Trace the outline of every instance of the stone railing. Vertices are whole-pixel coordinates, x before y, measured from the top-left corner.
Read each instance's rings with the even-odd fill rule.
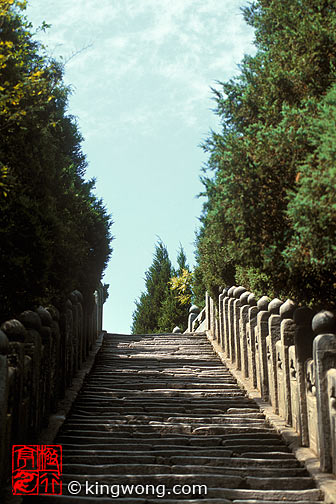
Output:
[[[206,331],[208,335],[216,344],[232,368],[237,370],[246,382],[258,392],[261,398],[272,405],[273,412],[278,415],[299,434],[301,446],[308,446],[320,460],[321,471],[336,473],[336,319],[334,314],[328,311],[322,311],[316,314],[308,307],[298,307],[292,300],[282,301],[264,296],[259,299],[242,287],[225,288],[220,295],[217,303],[206,294],[206,308],[198,315],[189,318],[189,331]]]
[[[54,307],[40,307],[35,311],[24,311],[15,319],[5,321],[0,328],[0,479],[3,484],[10,469],[10,448],[12,444],[26,444],[38,438],[38,434],[48,423],[48,418],[55,410],[58,400],[63,397],[75,374],[80,368],[101,331],[103,298],[102,289],[98,288],[90,305],[84,304],[82,294],[78,291],[72,292],[60,312]]]

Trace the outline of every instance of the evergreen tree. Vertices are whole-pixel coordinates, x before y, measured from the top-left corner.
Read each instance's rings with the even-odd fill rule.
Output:
[[[242,283],[252,291],[282,297],[288,296],[310,303],[335,300],[336,273],[335,255],[336,237],[335,233],[334,148],[336,142],[335,121],[336,45],[336,12],[334,0],[256,0],[243,10],[246,21],[254,28],[257,53],[254,57],[246,56],[240,66],[241,74],[215,90],[216,110],[223,126],[220,133],[212,132],[203,147],[209,155],[207,170],[203,178],[204,194],[207,198],[201,219],[202,225],[198,238],[199,269],[206,288],[217,297],[219,286]]]
[[[85,180],[86,159],[81,149],[82,138],[75,119],[67,113],[69,90],[63,83],[63,67],[47,55],[45,49],[34,39],[30,24],[22,13],[27,2],[15,0],[3,0],[0,4],[0,168],[0,190],[1,196],[0,219],[0,283],[0,320],[15,316],[24,309],[43,303],[61,304],[72,289],[80,289],[86,299],[91,299],[93,291],[98,285],[111,252],[110,243],[110,232],[111,220],[102,202],[93,194],[94,180]]]
[[[152,264],[145,274],[145,281],[146,291],[142,293],[139,300],[135,301],[136,308],[133,314],[133,318],[132,333],[139,334],[152,333],[159,332],[159,318],[162,305],[168,294],[169,290],[168,283],[171,277],[172,267],[166,246],[160,240],[156,245]]]
[[[191,273],[187,262],[187,258],[181,244],[177,259],[177,270],[172,272],[172,277],[169,283],[169,289],[166,297],[162,304],[158,321],[159,330],[163,332],[171,332],[176,325],[183,331],[187,329],[188,319],[188,314],[191,302],[192,293],[191,288]]]
[[[145,276],[146,291],[142,293],[139,299],[135,301],[136,308],[133,314],[133,319],[132,332],[136,334],[162,332],[171,333],[174,327],[178,326],[184,331],[187,327],[188,313],[190,305],[192,293],[191,288],[191,274],[185,253],[181,245],[177,259],[177,267],[176,271],[171,264],[166,246],[160,241],[155,247],[153,262]]]

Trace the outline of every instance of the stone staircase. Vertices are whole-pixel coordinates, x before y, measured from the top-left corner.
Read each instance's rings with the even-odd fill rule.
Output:
[[[254,401],[249,398],[217,356],[204,334],[151,335],[106,335],[91,372],[87,377],[69,415],[54,443],[63,445],[63,496],[25,498],[23,502],[70,503],[78,504],[101,502],[132,504],[174,504],[178,502],[192,503],[279,504],[288,501],[300,504],[313,504],[323,500],[323,495],[305,469],[296,459],[273,427],[267,422]],[[67,484],[73,481],[83,484],[79,495],[70,497]],[[85,495],[86,480],[91,485],[89,495]],[[113,489],[113,493],[107,493],[107,488],[99,488],[104,484]]]

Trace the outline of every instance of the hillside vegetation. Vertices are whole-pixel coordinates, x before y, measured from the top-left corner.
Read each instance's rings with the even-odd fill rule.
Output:
[[[86,298],[90,298],[101,278],[111,252],[110,241],[111,218],[107,213],[102,202],[94,193],[94,180],[85,180],[86,160],[81,148],[82,138],[75,118],[68,113],[67,108],[70,89],[63,84],[63,66],[48,56],[43,46],[36,41],[31,26],[24,16],[25,2],[16,0],[0,0],[0,196],[1,200],[0,219],[0,319],[3,320],[40,303],[61,303],[72,289],[80,289]]]
[[[336,295],[336,26],[336,1],[331,0],[256,0],[243,9],[244,20],[255,29],[256,56],[246,56],[241,63],[239,76],[220,84],[214,90],[216,112],[222,125],[219,132],[212,131],[203,147],[209,157],[203,176],[205,202],[197,242],[198,265],[197,269],[198,289],[205,288],[217,297],[219,288],[235,284],[242,284],[254,292],[284,298],[288,296],[309,304],[335,304]]]

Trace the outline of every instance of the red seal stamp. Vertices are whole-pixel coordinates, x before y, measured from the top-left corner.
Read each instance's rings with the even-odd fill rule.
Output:
[[[44,494],[58,495],[62,495],[62,447],[59,445],[13,445],[12,450],[12,491],[14,495],[46,495]]]

